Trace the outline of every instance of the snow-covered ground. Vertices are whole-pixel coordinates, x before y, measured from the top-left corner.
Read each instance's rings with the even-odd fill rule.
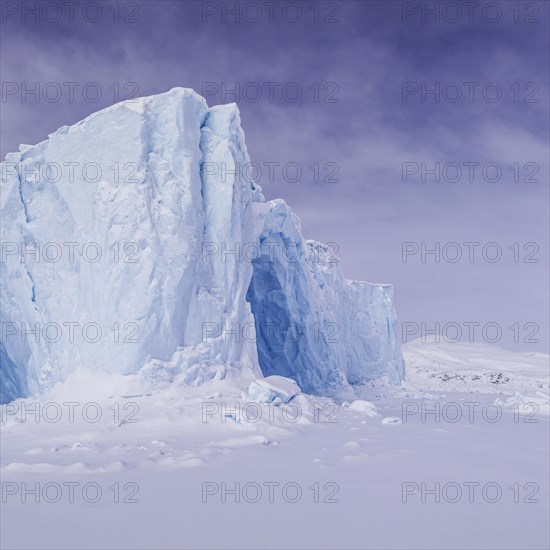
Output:
[[[482,344],[440,344],[416,341],[403,346],[408,376],[399,388],[382,381],[359,387],[357,401],[341,403],[302,394],[292,397],[295,387],[276,378],[271,388],[281,389],[283,399],[264,382],[247,394],[238,380],[215,380],[197,388],[177,386],[154,392],[140,389],[136,378],[78,371],[37,400],[18,400],[1,408],[2,548],[454,548],[549,548],[549,357],[543,354],[515,353]],[[104,387],[117,388],[108,395],[100,393]]]

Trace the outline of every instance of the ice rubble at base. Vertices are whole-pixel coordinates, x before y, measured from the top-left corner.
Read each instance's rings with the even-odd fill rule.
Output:
[[[248,392],[248,398],[259,403],[272,403],[276,404],[287,403],[293,399],[297,395],[302,392],[294,380],[280,376],[272,375],[261,379],[255,380],[249,385]]]
[[[190,89],[176,88],[166,93],[118,104],[98,112],[72,126],[63,127],[37,146],[22,146],[20,152],[8,154],[2,166],[1,228],[4,242],[18,246],[3,250],[1,269],[2,335],[1,400],[7,402],[18,397],[39,393],[61,381],[79,367],[119,374],[137,374],[154,386],[178,382],[193,385],[232,374],[247,383],[264,375],[280,375],[294,379],[305,392],[332,396],[362,382],[384,375],[396,383],[403,378],[404,365],[394,331],[395,320],[391,286],[345,280],[324,244],[303,240],[298,219],[282,200],[265,202],[260,187],[235,173],[249,162],[238,110],[234,104],[209,108],[205,100]],[[31,254],[21,257],[21,248],[54,242],[64,248],[59,261],[51,263]],[[246,243],[257,244],[260,252],[252,262],[238,254],[220,254],[212,251],[234,250]],[[90,241],[102,254],[98,262],[86,261],[79,252]],[[231,332],[230,328],[252,326],[257,336],[252,339]],[[88,326],[100,327],[86,338],[79,331]],[[60,177],[51,177],[50,166],[62,167]],[[298,253],[292,262],[284,253],[290,247]],[[79,243],[72,258],[67,243]],[[24,332],[39,327],[38,336]],[[221,327],[206,335],[205,327]],[[93,183],[91,172],[102,175]],[[82,169],[94,165],[96,172]],[[115,245],[120,247],[117,262]]]

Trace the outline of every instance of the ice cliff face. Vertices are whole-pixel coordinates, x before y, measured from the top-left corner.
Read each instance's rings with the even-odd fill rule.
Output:
[[[135,373],[163,384],[175,381],[196,385],[216,376],[239,375],[248,378],[277,374],[295,379],[305,391],[328,395],[384,374],[397,382],[403,377],[403,363],[394,333],[394,318],[391,287],[345,280],[328,247],[302,238],[298,220],[283,201],[265,202],[259,187],[238,173],[249,161],[236,105],[208,108],[205,100],[190,90],[178,88],[166,93],[116,105],[99,112],[70,127],[63,127],[37,146],[22,146],[20,153],[10,153],[2,164],[1,199],[2,258],[1,269],[1,402],[41,392],[80,367],[123,374]]]
[[[392,286],[345,280],[332,247],[303,239],[298,219],[284,201],[276,200],[256,205],[263,219],[258,235],[262,254],[253,260],[253,276],[247,295],[256,323],[258,359],[264,375],[278,374],[294,379],[304,390],[312,393],[333,394],[348,384],[357,384],[387,374],[394,383],[400,381],[404,373],[403,363],[394,332],[395,318],[392,300]]]

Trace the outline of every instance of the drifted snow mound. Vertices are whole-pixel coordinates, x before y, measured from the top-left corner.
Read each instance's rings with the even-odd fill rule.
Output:
[[[177,88],[163,94],[117,104],[68,127],[63,127],[36,146],[20,146],[20,153],[10,153],[2,164],[1,199],[2,260],[1,267],[1,402],[42,392],[80,368],[119,374],[135,374],[163,384],[176,380],[192,386],[231,374],[246,383],[263,375],[281,375],[295,380],[305,392],[332,395],[384,374],[397,383],[403,378],[404,365],[394,332],[395,319],[391,286],[344,280],[338,262],[322,244],[303,240],[298,219],[283,201],[265,202],[260,188],[239,173],[249,162],[238,110],[234,104],[210,108],[193,90]]]
[[[435,391],[481,393],[540,395],[548,401],[550,378],[549,373],[550,355],[540,352],[516,352],[504,349],[492,344],[462,341],[450,342],[439,336],[431,336],[409,342],[403,345],[403,352],[408,367],[405,387],[411,391],[418,390],[425,392]]]
[[[363,413],[370,417],[375,417],[380,415],[376,406],[371,402],[363,400],[355,400],[350,404],[348,408],[353,411]]]

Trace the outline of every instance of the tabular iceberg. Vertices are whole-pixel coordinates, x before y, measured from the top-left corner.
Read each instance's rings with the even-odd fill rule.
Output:
[[[299,221],[282,199],[266,203],[260,187],[238,172],[250,162],[236,104],[208,107],[205,100],[190,89],[176,88],[166,93],[116,104],[70,127],[64,126],[37,146],[22,146],[2,163],[1,200],[2,257],[1,268],[1,402],[41,392],[80,368],[138,375],[160,385],[175,381],[196,386],[214,377],[237,376],[248,382],[263,375],[280,375],[294,379],[305,392],[334,396],[352,386],[386,374],[394,383],[403,379],[404,365],[394,331],[395,321],[391,286],[344,280],[329,247],[302,238]]]

